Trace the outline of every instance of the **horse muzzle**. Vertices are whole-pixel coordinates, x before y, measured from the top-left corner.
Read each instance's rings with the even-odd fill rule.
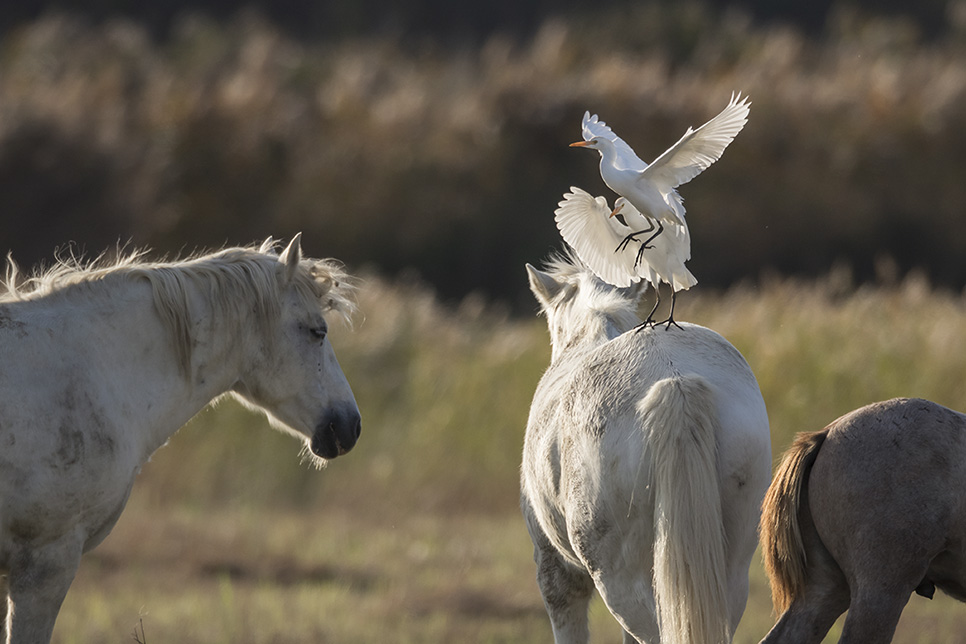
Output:
[[[359,413],[356,409],[335,409],[329,411],[324,419],[316,428],[310,443],[311,450],[315,455],[327,459],[333,459],[350,451],[356,443],[361,432],[361,419]]]

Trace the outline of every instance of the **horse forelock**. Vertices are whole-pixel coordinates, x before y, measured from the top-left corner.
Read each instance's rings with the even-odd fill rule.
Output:
[[[303,259],[293,279],[293,285],[299,294],[306,302],[321,301],[325,310],[338,316],[346,322],[350,321],[357,308],[355,299],[356,285],[341,263],[330,259]]]

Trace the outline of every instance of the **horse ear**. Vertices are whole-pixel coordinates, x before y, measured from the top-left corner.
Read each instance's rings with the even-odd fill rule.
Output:
[[[275,243],[274,239],[269,235],[262,243],[259,248],[259,253],[266,254],[273,250]]]
[[[294,276],[302,258],[302,254],[300,245],[301,233],[300,231],[292,239],[279,257],[279,261],[285,266],[285,276],[286,282],[290,282]]]
[[[550,302],[562,289],[564,285],[557,281],[550,275],[533,267],[529,262],[526,266],[529,278],[530,287],[541,306],[545,308]]]

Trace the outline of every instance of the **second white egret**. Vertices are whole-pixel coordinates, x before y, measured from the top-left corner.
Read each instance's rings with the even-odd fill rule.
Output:
[[[611,211],[604,196],[594,197],[580,188],[572,187],[570,193],[566,193],[555,212],[555,220],[562,237],[574,250],[579,258],[603,281],[618,287],[626,287],[643,279],[655,287],[656,303],[644,323],[651,323],[660,302],[660,284],[665,281],[672,289],[671,311],[665,323],[674,325],[673,314],[677,291],[688,289],[698,282],[684,264],[690,257],[690,236],[687,227],[676,223],[670,223],[662,236],[651,239],[647,245],[640,237],[642,233],[633,231],[634,222],[644,219],[633,205],[622,197],[615,202],[615,208]]]

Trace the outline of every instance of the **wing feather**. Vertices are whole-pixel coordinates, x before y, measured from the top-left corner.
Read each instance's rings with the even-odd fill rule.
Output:
[[[629,263],[627,253],[614,253],[624,236],[615,230],[621,225],[613,218],[609,217],[611,211],[604,197],[595,198],[580,188],[572,187],[570,193],[565,193],[555,212],[555,220],[562,237],[575,251],[580,259],[602,280],[617,287],[626,287],[639,279],[634,277],[632,254]]]
[[[656,159],[640,177],[672,188],[688,182],[720,158],[727,146],[731,143],[747,122],[751,104],[746,95],[743,99],[739,93],[732,95],[731,101],[722,112],[696,130],[689,128],[681,139]]]

